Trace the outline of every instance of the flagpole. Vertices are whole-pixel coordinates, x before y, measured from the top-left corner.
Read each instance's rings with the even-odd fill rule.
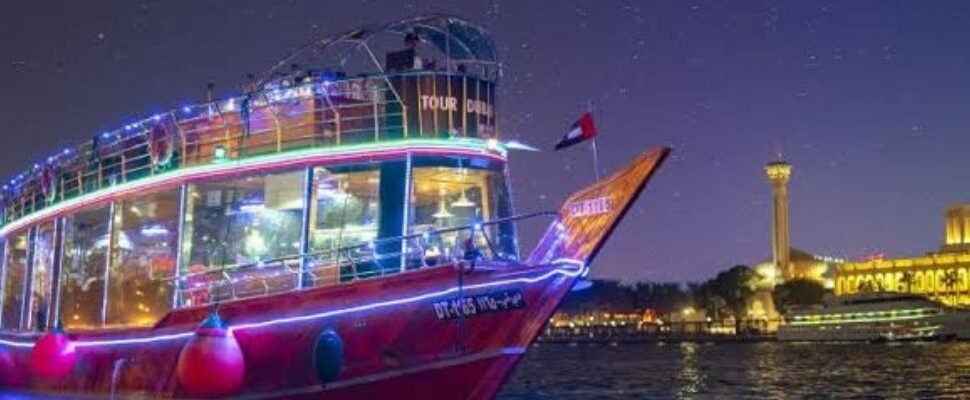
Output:
[[[592,139],[591,148],[593,158],[593,162],[595,181],[598,183],[600,180],[600,171],[598,157],[597,141],[597,137],[595,135]],[[593,104],[591,100],[587,100],[587,112],[592,114],[593,110]]]
[[[591,148],[593,155],[593,160],[595,176],[595,179],[597,183],[600,181],[600,172],[598,158],[598,152],[596,144],[596,140],[595,136],[592,140]]]

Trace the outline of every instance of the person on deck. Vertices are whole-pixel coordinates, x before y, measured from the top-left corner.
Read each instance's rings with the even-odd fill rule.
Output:
[[[425,67],[423,61],[420,56],[417,55],[417,45],[419,41],[418,37],[415,33],[411,32],[406,34],[404,39],[404,43],[407,51],[413,52],[413,61],[412,70],[421,70]]]

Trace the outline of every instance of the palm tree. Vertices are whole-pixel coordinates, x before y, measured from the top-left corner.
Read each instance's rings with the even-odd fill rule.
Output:
[[[904,287],[906,293],[912,293],[912,285],[914,281],[914,273],[907,271],[902,273],[900,280],[899,290],[903,290]]]
[[[955,288],[959,280],[958,272],[953,269],[947,270],[944,275],[943,280],[944,285],[947,289],[951,296],[951,306],[956,306],[956,297]]]
[[[714,295],[709,298],[709,306],[714,316],[714,320],[719,323],[721,322],[722,310],[728,307],[726,301],[722,296]]]

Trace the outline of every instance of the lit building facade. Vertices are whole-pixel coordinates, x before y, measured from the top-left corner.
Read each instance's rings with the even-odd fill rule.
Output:
[[[835,291],[837,295],[844,295],[867,291],[894,291],[922,295],[949,305],[970,305],[970,204],[960,204],[949,207],[945,213],[945,228],[944,241],[939,250],[919,257],[888,259],[880,258],[843,264],[836,272]]]

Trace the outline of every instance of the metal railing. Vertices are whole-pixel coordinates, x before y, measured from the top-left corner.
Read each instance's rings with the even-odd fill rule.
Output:
[[[457,76],[438,71],[420,71],[389,76],[378,75],[332,80],[314,78],[298,85],[282,85],[227,99],[171,110],[99,135],[80,145],[64,149],[20,174],[3,187],[3,225],[48,206],[118,184],[186,167],[307,148],[326,147],[408,138],[446,137],[456,135],[477,136],[478,132],[455,132],[409,122],[408,107],[399,92],[401,85],[413,83],[415,92],[420,95],[425,79],[459,79],[479,85],[483,80],[469,76]]]
[[[457,227],[434,230],[343,247],[337,249],[303,255],[295,255],[254,263],[226,266],[205,271],[187,273],[176,279],[179,305],[183,307],[198,306],[314,287],[329,286],[416,270],[454,265],[460,261],[517,262],[518,258],[514,238],[517,223],[542,217],[557,217],[556,212],[538,212]]]

